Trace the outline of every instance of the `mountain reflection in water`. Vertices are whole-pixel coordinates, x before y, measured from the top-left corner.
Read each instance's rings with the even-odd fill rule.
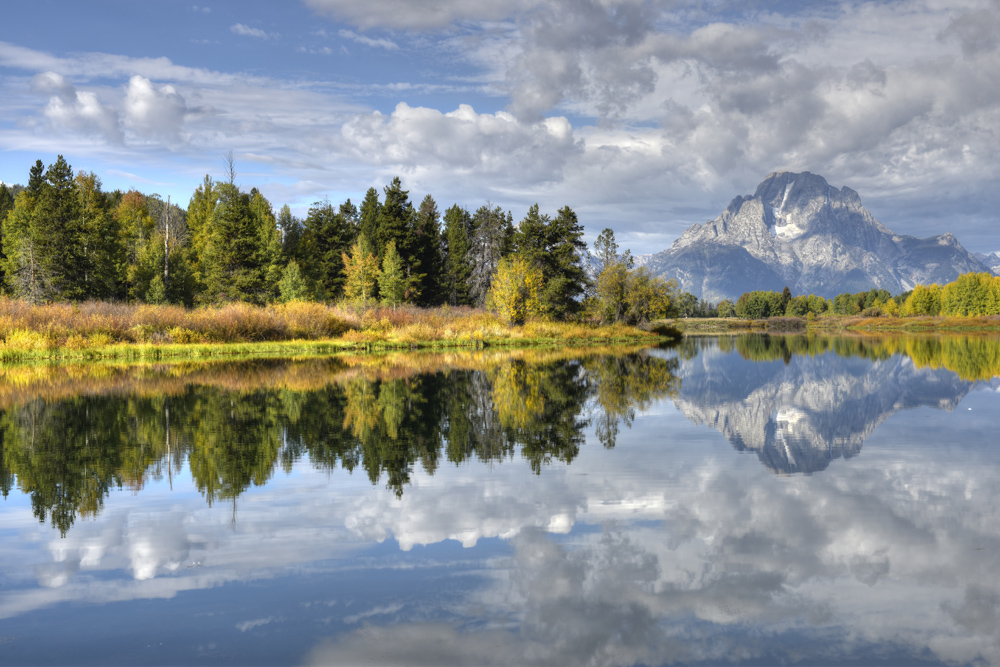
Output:
[[[677,353],[686,360],[680,375],[682,383],[674,402],[693,423],[711,426],[722,432],[737,450],[755,452],[762,464],[777,474],[810,473],[824,470],[833,459],[855,457],[875,428],[896,412],[924,406],[952,411],[975,384],[971,379],[988,379],[1000,374],[1000,344],[997,340],[965,337],[923,337],[859,338],[756,334],[716,338],[687,338]]]
[[[870,339],[771,336],[688,340],[675,349],[348,356],[325,359],[123,367],[9,366],[0,377],[0,483],[0,664],[467,664],[623,666],[681,664],[1000,664],[1000,448],[1000,393],[989,372],[989,346],[977,338]],[[732,450],[735,442],[755,451],[770,468]],[[952,356],[962,348],[977,356],[973,365]]]

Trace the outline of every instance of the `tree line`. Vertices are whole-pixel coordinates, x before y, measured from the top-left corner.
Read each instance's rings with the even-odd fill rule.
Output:
[[[895,295],[884,289],[873,289],[856,293],[843,293],[830,300],[813,294],[793,296],[787,286],[782,292],[770,291],[755,291],[744,293],[734,304],[726,299],[717,305],[718,316],[757,319],[782,316],[801,317],[813,317],[826,313],[871,317],[890,316],[940,316],[963,317],[1000,315],[1000,277],[985,273],[967,273],[944,285],[917,285],[911,290]]]
[[[490,307],[515,322],[532,315],[563,319],[591,316],[608,321],[642,321],[666,314],[677,300],[676,285],[635,268],[627,252],[618,255],[613,232],[606,229],[599,242],[597,267],[594,271],[577,214],[567,205],[550,217],[534,205],[516,225],[511,213],[488,202],[473,212],[456,204],[442,212],[429,193],[416,205],[397,176],[381,192],[371,187],[358,205],[349,199],[336,206],[328,200],[315,202],[301,220],[286,205],[277,210],[255,187],[248,192],[236,184],[232,155],[227,157],[228,178],[219,182],[206,175],[185,208],[137,190],[106,192],[93,172],[75,172],[61,155],[48,168],[39,160],[30,168],[27,186],[0,187],[0,276],[5,294],[32,302],[101,300],[193,306],[239,300],[259,304],[277,301],[307,300],[367,303]]]

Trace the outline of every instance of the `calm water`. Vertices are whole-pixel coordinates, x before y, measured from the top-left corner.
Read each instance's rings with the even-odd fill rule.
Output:
[[[431,354],[124,368],[103,366],[5,368],[0,379],[0,485],[0,664],[422,664],[609,665],[714,664],[1000,664],[1000,341],[974,338],[833,339],[757,337],[691,339],[672,349]]]

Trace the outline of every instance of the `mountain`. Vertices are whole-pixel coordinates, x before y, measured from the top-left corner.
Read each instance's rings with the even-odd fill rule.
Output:
[[[812,473],[826,469],[832,460],[850,458],[859,454],[866,439],[884,420],[901,411],[924,407],[953,411],[975,385],[944,368],[919,368],[908,358],[899,354],[875,362],[859,357],[844,357],[832,351],[817,356],[789,354],[787,358],[769,362],[749,361],[736,351],[723,351],[717,342],[707,342],[694,359],[686,360],[679,373],[681,387],[673,402],[690,421],[719,430],[738,451],[753,452],[767,469],[779,474]]]
[[[975,253],[973,255],[995,274],[1000,275],[1000,252],[994,252],[989,254]]]
[[[716,220],[692,226],[668,249],[651,257],[647,265],[654,274],[677,279],[682,289],[708,300],[735,299],[748,290],[782,290],[786,285],[796,294],[817,294],[827,297],[879,288],[898,294],[919,284],[948,283],[962,273],[991,270],[965,249],[951,233],[924,239],[896,234],[872,216],[853,189],[831,187],[823,177],[809,173],[776,172],[767,177],[752,196],[737,196]]]

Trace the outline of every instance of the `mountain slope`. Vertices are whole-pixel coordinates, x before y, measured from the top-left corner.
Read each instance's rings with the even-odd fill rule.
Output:
[[[871,215],[853,189],[831,187],[823,177],[808,173],[776,172],[767,177],[752,196],[737,196],[716,220],[691,227],[668,249],[651,257],[647,265],[655,274],[677,279],[681,288],[707,300],[734,299],[753,289],[781,290],[786,284],[795,293],[828,296],[877,288],[900,294],[919,283],[947,282],[968,271],[990,271],[981,261],[963,248],[951,233],[925,239],[895,234]]]

